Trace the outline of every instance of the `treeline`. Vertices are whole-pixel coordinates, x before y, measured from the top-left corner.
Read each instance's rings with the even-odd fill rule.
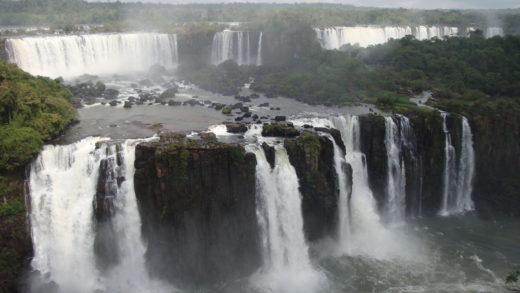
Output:
[[[106,2],[100,3],[77,0],[30,0],[8,1],[0,1],[0,26],[66,26],[82,24],[104,24],[111,28],[123,28],[128,29],[153,27],[167,30],[180,23],[193,22],[250,22],[261,21],[279,13],[287,12],[297,14],[307,19],[315,26],[328,26],[366,24],[395,25],[424,25],[473,26],[485,27],[493,24],[488,21],[490,13],[501,22],[507,22],[506,27],[513,29],[517,27],[520,21],[516,16],[520,15],[518,10],[478,11],[438,10],[385,9],[375,8],[359,8],[347,5],[331,4],[272,4],[250,3],[210,4],[195,4],[173,5],[166,4]]]
[[[44,77],[34,77],[20,70],[14,65],[1,62],[0,67],[0,174],[15,170],[23,166],[38,153],[44,141],[57,135],[76,118],[76,111],[69,102],[71,96],[70,92],[55,81]]]
[[[414,105],[408,101],[408,97],[428,90],[433,92],[435,106],[461,114],[469,104],[474,105],[498,101],[505,101],[516,105],[520,105],[520,36],[496,37],[486,40],[481,31],[476,31],[467,38],[453,37],[442,40],[438,39],[419,41],[411,36],[367,49],[352,47],[345,48],[345,52],[320,50],[317,43],[314,47],[308,46],[305,52],[288,61],[284,66],[273,66],[268,70],[264,69],[256,71],[254,90],[296,98],[309,103],[334,104],[348,104],[360,102],[374,103],[385,109],[401,110]]]
[[[26,213],[23,190],[23,176],[24,168],[39,152],[45,140],[51,139],[57,135],[76,119],[76,111],[69,102],[71,93],[55,81],[44,77],[34,77],[20,70],[14,65],[0,62],[0,292],[17,292],[18,286],[18,279],[24,268],[24,259],[31,251],[30,241],[28,237],[25,217]]]

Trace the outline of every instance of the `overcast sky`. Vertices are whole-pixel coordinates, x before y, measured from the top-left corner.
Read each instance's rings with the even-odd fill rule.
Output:
[[[296,1],[288,0],[254,0],[250,1],[242,0],[138,0],[141,2],[183,3],[196,3],[249,2],[269,3],[276,2],[317,2],[336,3],[349,4],[359,6],[395,7],[432,9],[437,8],[449,9],[454,8],[471,8],[480,9],[493,8],[497,9],[504,8],[520,8],[520,0],[300,0]],[[136,2],[137,0],[121,0],[125,2]]]

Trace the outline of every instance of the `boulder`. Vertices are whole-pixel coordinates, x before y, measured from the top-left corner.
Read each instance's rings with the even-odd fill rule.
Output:
[[[246,125],[241,123],[227,123],[226,126],[227,132],[232,133],[243,133],[247,131],[248,130]]]
[[[297,130],[293,127],[292,127],[285,124],[274,123],[276,124],[272,124],[264,125],[262,131],[262,136],[271,137],[295,137],[299,135],[300,134],[298,130]]]

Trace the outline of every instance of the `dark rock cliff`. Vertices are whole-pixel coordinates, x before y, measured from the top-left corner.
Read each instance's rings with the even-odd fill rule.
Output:
[[[0,61],[4,61],[4,62],[8,61],[8,58],[6,46],[6,39],[4,38],[0,38]]]
[[[295,139],[285,139],[284,144],[287,151],[291,163],[294,167],[298,176],[300,185],[300,191],[302,195],[302,214],[304,222],[304,231],[308,241],[312,241],[320,239],[326,236],[330,236],[335,235],[337,223],[337,206],[338,198],[337,175],[334,168],[334,152],[333,145],[330,139],[308,131],[304,131],[301,135]]]
[[[415,135],[416,141],[417,154],[416,159],[417,169],[410,168],[415,163],[408,158],[405,157],[407,185],[407,199],[406,201],[409,215],[434,215],[439,211],[442,198],[444,159],[444,152],[445,140],[442,125],[442,118],[438,112],[434,111],[426,111],[424,112],[417,112],[408,114],[409,119]]]
[[[439,210],[442,197],[444,158],[444,134],[442,128],[442,119],[439,113],[435,111],[422,111],[408,114],[413,131],[415,143],[410,150],[403,150],[403,157],[405,164],[407,215],[416,216],[423,214],[436,214]],[[386,189],[388,177],[388,171],[387,152],[385,142],[385,122],[383,117],[378,115],[359,116],[361,137],[361,151],[365,154],[368,172],[369,183],[378,204],[379,209],[383,209],[386,201]],[[452,134],[454,144],[460,151],[460,118],[448,117],[448,127]]]
[[[159,143],[140,143],[136,149],[135,189],[142,218],[143,236],[148,244],[147,259],[153,273],[163,278],[174,280],[177,284],[184,282],[199,284],[246,276],[254,272],[260,265],[259,233],[256,216],[255,201],[255,170],[256,160],[253,154],[247,153],[241,145],[219,143],[210,139],[206,141],[193,141],[177,134],[162,136]]]
[[[368,177],[370,188],[372,189],[374,197],[377,201],[379,208],[382,208],[384,204],[386,196],[386,187],[388,167],[387,166],[387,155],[385,143],[385,121],[383,116],[376,115],[359,116],[361,150],[365,155],[368,173]]]
[[[478,212],[484,216],[500,215],[502,214],[520,216],[520,110],[508,107],[496,109],[494,115],[487,113],[468,115],[469,122],[473,131],[475,148],[476,170],[474,182],[473,198]]]

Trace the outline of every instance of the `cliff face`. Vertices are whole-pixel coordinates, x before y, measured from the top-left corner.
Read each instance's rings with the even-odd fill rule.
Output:
[[[405,165],[406,189],[407,193],[406,204],[408,215],[435,214],[439,211],[442,195],[444,159],[444,134],[442,128],[442,119],[438,112],[419,112],[408,114],[413,131],[415,142],[411,150],[402,150]],[[384,207],[386,196],[386,189],[388,177],[387,151],[385,144],[385,122],[383,116],[373,115],[360,116],[361,150],[365,154],[368,172],[369,183],[380,209]],[[453,118],[449,116],[447,125],[452,134],[456,148],[460,150],[460,122],[460,118]]]
[[[338,211],[337,205],[338,197],[337,175],[334,168],[334,151],[332,142],[326,137],[320,136],[315,133],[304,131],[297,139],[285,139],[284,144],[287,151],[291,163],[294,167],[298,176],[300,185],[300,191],[302,195],[302,214],[304,221],[304,231],[308,241],[314,241],[326,236],[335,235],[337,225]]]
[[[148,244],[147,258],[152,272],[161,277],[181,283],[186,282],[198,284],[250,275],[260,266],[259,234],[256,216],[255,201],[255,170],[256,160],[253,154],[245,153],[243,146],[232,144],[223,144],[210,140],[201,142],[189,141],[180,135],[162,136],[160,143],[142,143],[136,147],[136,156],[135,189],[142,218],[143,236]]]
[[[502,214],[520,216],[520,110],[507,107],[496,110],[496,114],[473,115],[468,117],[474,136],[476,167],[473,195],[477,211],[484,216],[498,215]]]
[[[26,207],[24,201],[24,188],[23,171],[9,176],[0,176],[0,255],[0,292],[19,292],[19,286],[21,282],[21,277],[32,253],[32,246],[28,224],[26,217]]]
[[[8,62],[8,57],[6,47],[6,39],[4,38],[0,38],[0,61]]]
[[[203,64],[210,64],[211,49],[213,37],[217,30],[208,29],[194,30],[196,31],[190,32],[181,32],[177,34],[178,42],[178,50],[179,56],[183,56],[180,61],[183,64],[189,64],[199,66]]]
[[[377,201],[379,208],[382,208],[384,204],[386,196],[386,187],[388,167],[387,166],[387,155],[385,143],[385,122],[383,117],[378,115],[359,116],[360,130],[361,136],[360,140],[361,144],[361,150],[365,155],[368,172],[369,185],[373,192],[374,197]]]

